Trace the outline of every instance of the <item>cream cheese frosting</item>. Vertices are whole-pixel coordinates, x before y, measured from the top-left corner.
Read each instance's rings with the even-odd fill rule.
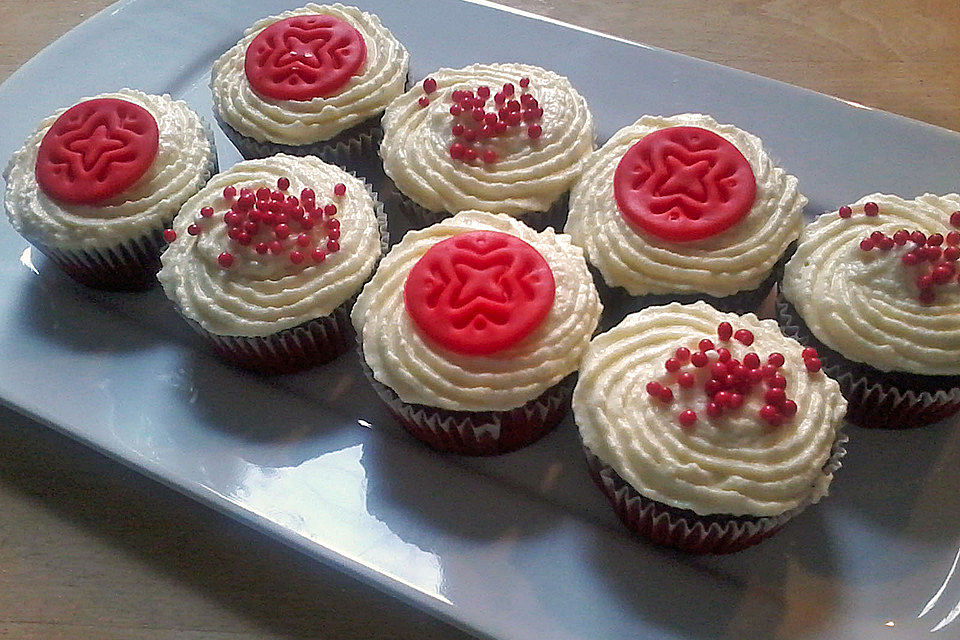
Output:
[[[699,114],[682,114],[668,117],[646,115],[621,130],[588,158],[581,177],[572,189],[566,232],[585,250],[588,261],[599,270],[607,284],[624,288],[632,295],[683,293],[704,293],[720,298],[756,288],[768,277],[783,253],[800,234],[802,211],[808,200],[798,190],[798,180],[775,165],[766,153],[759,138],[732,125],[718,123],[710,116]],[[756,179],[756,197],[750,211],[735,225],[707,238],[686,242],[672,242],[648,233],[635,231],[621,216],[615,197],[613,176],[622,157],[634,144],[655,131],[676,126],[698,127],[715,133],[733,144],[747,160]]]
[[[573,397],[573,411],[584,445],[645,497],[703,515],[715,514],[773,516],[818,501],[827,491],[833,475],[824,472],[847,405],[836,382],[821,372],[807,373],[802,356],[802,345],[782,335],[776,321],[719,312],[704,302],[687,305],[673,304],[645,309],[626,317],[619,325],[593,339],[585,356]],[[798,406],[797,414],[776,428],[757,418],[764,396],[755,391],[747,395],[741,408],[710,419],[702,409],[707,397],[701,390],[677,388],[674,402],[664,403],[644,390],[649,381],[669,381],[663,364],[681,345],[695,351],[701,338],[717,339],[717,324],[725,321],[754,333],[755,341],[749,348],[733,340],[723,343],[739,361],[751,350],[765,359],[769,353],[780,352],[786,360],[780,371],[787,381],[787,391]],[[689,430],[678,425],[680,408],[692,408],[701,417]],[[702,377],[707,368],[694,370]]]
[[[364,288],[352,312],[352,320],[361,341],[364,357],[376,380],[393,389],[403,402],[453,410],[476,411],[502,411],[517,407],[537,397],[575,371],[597,325],[602,308],[595,288],[580,249],[571,243],[568,236],[555,233],[551,228],[539,233],[508,215],[474,211],[467,211],[422,230],[409,232],[384,258],[374,276]],[[553,305],[540,325],[514,345],[490,355],[473,356],[456,353],[423,339],[405,309],[403,295],[404,284],[411,269],[430,248],[447,238],[476,230],[493,230],[516,236],[537,250],[552,270],[556,287]]]
[[[225,336],[266,336],[329,314],[357,293],[373,271],[381,253],[378,213],[379,206],[370,190],[362,180],[315,157],[297,157],[282,154],[259,160],[244,161],[215,176],[206,187],[185,203],[172,225],[177,237],[161,256],[162,268],[157,276],[166,294],[179,308],[182,314],[212,333]],[[305,187],[315,191],[317,206],[335,203],[340,227],[339,250],[331,253],[319,264],[308,258],[299,264],[293,264],[286,256],[258,255],[252,247],[239,247],[227,237],[228,228],[221,219],[230,204],[222,197],[225,187],[275,188],[281,177],[289,178],[289,194],[299,194]],[[212,207],[215,212],[198,236],[190,235],[187,227],[196,222],[202,207]],[[235,262],[228,270],[219,266],[218,257],[224,250],[238,254]],[[346,194],[340,198],[333,195],[334,186],[339,183],[346,185]],[[314,241],[320,239],[315,230]]]
[[[425,94],[419,84],[391,103],[383,118],[384,138],[380,150],[385,172],[404,195],[428,210],[456,213],[465,210],[480,210],[517,216],[526,212],[545,211],[567,191],[580,173],[584,158],[594,149],[594,123],[586,102],[565,77],[533,65],[511,64],[476,64],[460,69],[442,68],[429,75],[437,82],[437,89],[429,95],[430,104],[422,107],[418,102]],[[456,141],[451,131],[454,120],[450,113],[453,92],[458,90],[474,91],[483,84],[495,92],[506,83],[516,84],[523,78],[530,78],[529,90],[544,111],[539,123],[543,132],[537,140],[530,140],[524,129],[488,140],[485,146],[497,151],[498,161],[491,163],[478,162],[468,163],[450,158],[450,147]]]
[[[139,105],[148,111],[156,121],[159,132],[159,144],[156,156],[144,175],[134,184],[117,195],[97,205],[66,204],[54,201],[41,190],[37,182],[35,168],[39,146],[45,134],[66,109],[62,109],[42,121],[37,129],[13,155],[4,173],[6,183],[5,204],[8,217],[17,232],[30,241],[62,249],[90,249],[114,246],[124,241],[159,232],[172,220],[182,204],[199,190],[216,170],[217,160],[210,132],[184,101],[173,101],[169,95],[150,95],[129,88],[88,98],[116,98]]]
[[[865,363],[883,371],[897,371],[930,375],[960,375],[960,289],[955,282],[937,288],[932,304],[921,303],[916,283],[917,269],[905,267],[901,260],[904,249],[864,251],[859,248],[861,240],[877,230],[891,237],[900,229],[945,235],[956,230],[950,226],[950,215],[960,209],[960,194],[941,195],[925,194],[913,200],[877,193],[865,196],[851,206],[852,216],[843,219],[837,211],[825,213],[804,228],[797,252],[786,266],[781,287],[783,296],[793,304],[810,330],[818,339],[850,360]],[[864,204],[874,202],[880,209],[877,216],[864,215]]]
[[[321,5],[310,3],[303,7],[260,20],[246,30],[242,39],[215,62],[212,69],[211,88],[215,111],[224,122],[241,134],[258,141],[297,146],[323,141],[380,114],[389,103],[404,91],[410,54],[375,15],[343,4]],[[244,63],[247,47],[260,32],[275,22],[295,16],[320,14],[334,16],[352,25],[362,36],[366,49],[366,58],[359,73],[353,76],[333,95],[301,101],[266,98],[254,92],[245,74]]]

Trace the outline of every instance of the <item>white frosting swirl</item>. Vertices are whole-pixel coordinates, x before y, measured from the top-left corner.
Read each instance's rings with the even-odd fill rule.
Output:
[[[902,265],[901,257],[914,243],[888,251],[862,251],[859,246],[861,240],[877,230],[891,237],[899,229],[919,230],[928,236],[937,233],[944,235],[954,230],[949,223],[951,213],[960,209],[960,195],[952,194],[941,196],[926,194],[914,200],[876,193],[865,196],[852,205],[853,215],[845,220],[837,212],[825,213],[804,228],[797,252],[786,266],[782,284],[782,293],[795,307],[813,334],[821,341],[847,358],[882,370],[932,375],[960,375],[960,286],[955,282],[936,287],[933,304],[921,304],[915,280],[920,270]],[[866,201],[879,204],[879,216],[868,216],[862,212]]]
[[[626,317],[619,325],[594,339],[585,355],[573,399],[573,410],[584,444],[641,494],[656,501],[702,514],[774,516],[819,500],[826,492],[833,476],[823,472],[847,406],[836,382],[822,373],[807,373],[801,355],[803,345],[782,335],[775,321],[719,312],[702,301],[691,305],[673,304],[645,309]],[[738,360],[751,350],[765,359],[769,353],[780,352],[786,357],[781,372],[786,379],[788,395],[799,405],[797,414],[776,428],[756,417],[763,402],[761,392],[748,394],[741,409],[729,410],[715,420],[706,417],[703,405],[706,401],[701,382],[686,391],[672,384],[676,399],[666,404],[645,391],[648,381],[672,382],[672,375],[665,372],[664,363],[680,345],[695,351],[702,338],[716,339],[717,325],[723,321],[753,332],[756,341],[748,348],[734,340],[724,343]],[[677,415],[686,407],[698,412],[698,421],[688,429],[681,428]],[[705,376],[707,370],[688,367],[684,369]]]
[[[580,360],[597,325],[602,307],[581,251],[564,234],[556,234],[551,228],[539,233],[509,216],[468,210],[422,230],[409,232],[385,257],[373,278],[364,288],[353,310],[352,321],[362,342],[363,354],[376,379],[394,390],[404,402],[454,410],[476,411],[512,409],[534,399],[578,368]],[[452,352],[424,339],[405,310],[403,295],[404,284],[411,269],[432,246],[449,237],[476,230],[493,230],[513,235],[532,245],[543,257],[553,272],[556,288],[553,306],[539,326],[515,345],[487,356],[469,356]]]
[[[420,83],[389,105],[383,119],[384,137],[380,150],[385,172],[404,195],[428,210],[454,213],[469,209],[517,215],[535,211],[545,211],[567,191],[580,173],[584,159],[594,147],[594,124],[586,102],[566,78],[536,66],[520,64],[476,64],[460,69],[440,69],[430,75],[437,83],[437,90],[429,95],[430,104],[422,108],[418,102],[425,94]],[[451,158],[449,149],[455,141],[451,129],[455,118],[449,114],[454,90],[474,91],[481,85],[489,86],[493,95],[506,83],[513,83],[519,93],[518,81],[525,76],[531,80],[528,89],[544,111],[540,121],[542,135],[535,141],[528,138],[525,125],[513,133],[488,140],[483,146],[497,152],[498,160],[491,164],[480,162],[468,163]],[[495,104],[491,96],[487,106]]]
[[[61,249],[88,249],[110,247],[122,242],[158,232],[168,225],[183,203],[205,184],[216,168],[216,154],[209,131],[185,102],[172,100],[169,95],[150,95],[129,88],[82,99],[115,98],[136,104],[147,110],[158,123],[159,145],[155,159],[144,175],[134,184],[117,195],[97,205],[70,204],[57,202],[48,197],[37,184],[35,169],[39,146],[45,134],[66,109],[62,109],[44,120],[11,159],[4,173],[6,184],[5,202],[7,214],[14,227],[25,239]]]
[[[802,210],[808,200],[798,192],[798,179],[773,165],[759,138],[732,125],[717,123],[710,115],[682,114],[670,117],[645,116],[621,130],[588,158],[581,178],[572,189],[569,216],[565,229],[585,251],[588,259],[600,272],[609,285],[623,287],[632,295],[683,293],[703,293],[721,297],[756,288],[769,275],[782,254],[800,233]],[[677,126],[701,127],[723,137],[736,147],[748,161],[756,179],[756,197],[752,208],[738,223],[722,232],[703,239],[687,242],[672,242],[645,232],[638,232],[625,221],[615,200],[613,178],[617,167],[624,154],[643,137],[658,130]]]
[[[215,62],[212,69],[211,88],[215,112],[230,126],[241,134],[258,141],[289,145],[304,145],[326,140],[349,128],[380,114],[389,103],[403,92],[407,76],[409,53],[375,15],[364,12],[355,7],[338,4],[320,5],[310,3],[303,7],[260,20],[246,30],[242,39]],[[263,97],[254,92],[245,74],[244,65],[247,47],[260,32],[275,22],[298,15],[332,15],[352,25],[362,35],[366,48],[366,59],[359,74],[353,76],[333,95],[304,101],[284,100]]]
[[[357,292],[373,271],[381,251],[376,205],[370,190],[362,180],[313,156],[297,157],[280,154],[265,159],[240,162],[228,170],[213,177],[206,187],[185,203],[172,225],[178,236],[161,256],[162,268],[157,276],[166,294],[180,309],[183,315],[197,322],[208,331],[223,336],[265,336],[328,315]],[[318,207],[331,203],[336,204],[341,233],[339,240],[340,250],[329,254],[323,262],[316,264],[309,255],[300,265],[292,264],[287,255],[257,254],[252,246],[242,247],[228,238],[223,216],[230,206],[221,194],[226,186],[275,189],[280,176],[290,180],[288,193],[297,195],[305,188],[314,189]],[[209,206],[215,210],[213,217],[203,220],[200,236],[190,236],[186,228],[197,220],[200,209]],[[316,225],[310,232],[314,246],[323,246],[326,240],[324,225]],[[225,250],[237,257],[229,270],[219,266],[218,257]],[[338,182],[347,186],[346,196],[335,197],[332,190]]]

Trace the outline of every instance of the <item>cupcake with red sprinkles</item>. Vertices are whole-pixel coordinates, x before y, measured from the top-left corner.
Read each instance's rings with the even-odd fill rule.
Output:
[[[217,169],[217,156],[210,130],[186,104],[164,95],[150,95],[129,88],[85,99],[45,119],[12,157],[4,172],[6,213],[16,231],[73,279],[91,287],[114,290],[142,290],[154,285],[162,243],[161,232],[168,226],[183,203],[197,192]]]
[[[863,427],[902,428],[917,427],[941,420],[960,410],[960,198],[957,194],[938,195],[928,194],[912,199],[876,193],[822,215],[804,229],[796,254],[785,267],[778,304],[779,319],[786,332],[817,351],[827,373],[838,379],[850,405],[849,420]]]
[[[379,120],[386,106],[405,90],[409,54],[376,15],[343,4],[321,5],[311,4],[259,20],[245,32],[239,42],[220,57],[213,66],[211,81],[214,111],[225,133],[247,159],[282,153],[317,156],[338,164],[349,164],[373,152],[382,134]]]
[[[645,116],[617,132],[587,160],[582,176],[572,190],[569,217],[565,229],[586,252],[587,258],[606,286],[600,288],[606,299],[626,302],[632,309],[669,302],[703,300],[719,308],[734,311],[755,311],[771,290],[800,232],[806,198],[799,192],[797,179],[775,164],[757,136],[703,114],[682,114],[669,117]]]
[[[390,104],[383,118],[384,138],[380,151],[385,172],[395,186],[394,198],[410,220],[422,226],[464,210],[480,210],[517,216],[538,229],[548,224],[560,225],[566,212],[566,196],[574,180],[578,177],[585,158],[594,148],[594,124],[586,102],[565,77],[532,64],[476,64],[460,69],[439,69]]]
[[[371,383],[396,418],[411,434],[438,450],[469,455],[499,454],[529,445],[552,429],[567,411],[575,373],[603,310],[580,249],[566,236],[549,229],[539,233],[510,215],[468,210],[420,231],[411,231],[392,248],[358,298],[352,316]]]
[[[266,159],[241,162],[214,177],[205,188],[186,202],[163,238],[170,243],[161,258],[163,265],[157,278],[182,315],[224,359],[238,366],[267,374],[297,371],[331,360],[354,344],[348,313],[357,295],[374,270],[387,245],[385,217],[376,195],[363,180],[313,156],[297,157],[281,154]]]
[[[789,520],[826,495],[844,453],[846,438],[840,430],[847,405],[836,381],[825,374],[815,352],[781,333],[776,321],[721,312],[703,302],[650,307],[630,315],[611,330],[593,339],[583,361],[573,398],[573,410],[592,477],[626,526],[654,542],[696,553],[730,553],[754,545],[778,531]]]

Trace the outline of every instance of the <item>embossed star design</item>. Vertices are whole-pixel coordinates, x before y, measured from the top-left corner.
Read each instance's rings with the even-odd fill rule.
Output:
[[[676,195],[688,197],[699,202],[705,201],[707,197],[707,188],[703,182],[713,167],[712,163],[705,159],[688,165],[674,156],[667,155],[665,159],[666,168],[669,175],[656,191],[658,196],[669,196]]]
[[[499,303],[506,302],[508,298],[506,291],[500,284],[501,279],[509,268],[501,264],[496,264],[479,268],[462,263],[454,265],[454,269],[460,288],[454,295],[453,305],[459,307],[463,306],[479,298],[483,298]]]
[[[67,136],[68,140],[64,140],[64,148],[76,154],[70,161],[79,162],[84,172],[91,172],[100,162],[110,162],[110,154],[127,146],[127,141],[122,132],[117,130],[111,131],[105,123],[92,121]]]
[[[319,52],[329,41],[319,36],[310,38],[308,33],[306,41],[297,36],[287,36],[284,40],[284,49],[277,59],[277,67],[282,68],[287,68],[291,74],[298,73],[307,70],[303,67],[309,67],[314,70],[320,68]]]

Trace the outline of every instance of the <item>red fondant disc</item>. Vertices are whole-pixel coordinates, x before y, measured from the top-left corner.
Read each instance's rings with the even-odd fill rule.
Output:
[[[404,286],[405,308],[420,332],[447,349],[467,355],[488,355],[513,346],[538,327],[551,309],[555,295],[555,283],[552,271],[542,255],[529,244],[512,235],[493,231],[476,231],[462,234],[442,241],[430,248],[411,269]]]
[[[756,197],[756,180],[748,161],[732,143],[711,131],[696,127],[671,127],[648,134],[631,147],[620,160],[614,175],[614,194],[621,215],[634,228],[667,240],[681,242],[703,239],[721,232],[736,224],[750,211]]]
[[[65,111],[54,123],[44,136],[39,146],[35,169],[36,179],[42,191],[54,200],[75,204],[95,204],[119,194],[132,185],[144,175],[156,157],[159,143],[159,129],[153,116],[141,106],[124,100],[112,98],[99,98],[82,102]]]
[[[334,94],[354,75],[359,71],[366,58],[366,47],[362,36],[352,25],[336,17],[328,15],[301,15],[278,21],[261,31],[248,46],[245,56],[245,73],[253,90],[262,97],[282,100],[305,101]]]

